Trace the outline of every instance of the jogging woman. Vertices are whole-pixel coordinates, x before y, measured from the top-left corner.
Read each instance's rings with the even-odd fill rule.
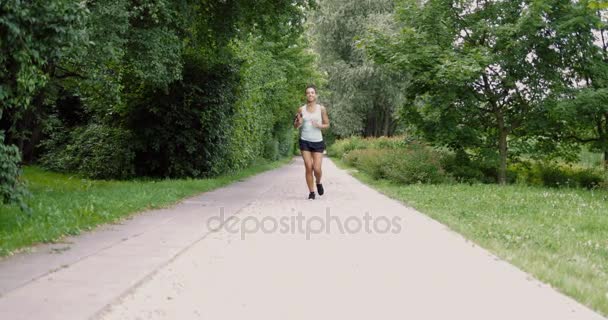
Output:
[[[313,85],[308,85],[305,91],[307,104],[299,108],[298,112],[294,121],[294,128],[301,128],[299,144],[301,153],[304,161],[306,182],[309,190],[309,194],[308,199],[315,200],[315,182],[316,184],[316,189],[319,195],[324,195],[324,189],[321,181],[322,175],[322,166],[323,153],[325,149],[325,144],[323,140],[321,129],[325,129],[329,127],[329,119],[325,107],[317,104],[316,87]],[[313,172],[315,180],[313,182]]]

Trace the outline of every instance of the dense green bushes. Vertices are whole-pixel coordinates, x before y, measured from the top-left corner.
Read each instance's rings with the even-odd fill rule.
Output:
[[[95,124],[79,127],[67,132],[59,131],[44,143],[49,152],[41,159],[41,163],[47,168],[57,171],[66,172],[78,172],[87,177],[101,179],[116,178],[123,179],[131,177],[135,174],[134,159],[135,155],[132,135],[128,131],[118,128]]]
[[[568,165],[552,163],[544,163],[520,162],[509,167],[509,172],[516,177],[517,182],[532,185],[554,187],[578,187],[590,189],[600,187],[604,187],[606,179],[603,172],[588,168],[572,165]]]
[[[20,164],[20,156],[18,150],[15,146],[8,146],[4,144],[4,134],[0,131],[0,205],[8,203],[20,203],[22,207],[24,206],[23,199],[25,192],[24,186],[19,179],[20,173],[19,162]]]
[[[291,121],[293,113],[301,101],[305,84],[321,79],[314,69],[314,57],[307,49],[303,26],[306,10],[315,4],[313,0],[276,1],[268,0],[189,3],[166,0],[103,0],[78,4],[68,0],[50,0],[44,3],[24,4],[14,0],[0,5],[0,46],[3,53],[0,58],[0,131],[6,132],[6,144],[17,146],[2,149],[3,164],[16,166],[23,151],[28,150],[25,162],[39,162],[45,167],[56,171],[77,173],[90,178],[125,179],[137,176],[168,177],[206,177],[242,169],[262,158],[274,160],[292,154],[294,137]],[[2,191],[16,195],[13,184],[1,184]],[[18,179],[7,172],[6,181]]]
[[[370,175],[376,179],[388,179],[400,183],[408,184],[413,183],[438,183],[446,181],[449,177],[440,165],[441,154],[432,148],[415,142],[408,142],[402,137],[389,138],[365,139],[355,137],[338,141],[330,147],[329,154],[334,156],[341,155],[343,160],[348,164],[354,166]]]
[[[328,151],[331,156],[341,158],[346,164],[351,165],[377,179],[386,179],[404,184],[419,183],[464,182],[471,183],[496,183],[496,164],[473,159],[464,152],[450,152],[437,149],[402,137],[388,138],[383,137],[375,139],[369,138],[352,137],[338,141],[331,146]],[[602,171],[574,165],[526,161],[520,161],[509,166],[507,172],[507,182],[512,183],[519,183],[539,186],[556,187],[606,188],[608,185],[606,177]]]

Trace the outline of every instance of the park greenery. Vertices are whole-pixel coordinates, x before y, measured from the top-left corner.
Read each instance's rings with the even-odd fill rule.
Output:
[[[21,202],[26,191],[23,179],[19,178],[22,164],[36,163],[49,170],[75,174],[94,179],[129,179],[139,177],[170,178],[202,178],[242,170],[261,158],[273,160],[292,154],[293,134],[290,123],[294,111],[301,102],[305,85],[320,79],[304,33],[305,14],[315,6],[314,1],[304,0],[221,1],[159,0],[111,0],[89,1],[59,0],[37,1],[6,0],[0,3],[0,198],[4,203]]]
[[[604,154],[604,166],[608,169],[608,90],[608,53],[606,27],[607,17],[606,4],[598,1],[576,1],[554,0],[532,1],[502,1],[398,0],[394,15],[398,28],[389,32],[378,27],[363,41],[369,55],[377,64],[408,75],[408,86],[405,92],[405,102],[400,110],[400,119],[428,142],[455,150],[463,157],[474,157],[497,168],[497,181],[502,184],[506,183],[508,163],[523,157],[575,159],[582,145]]]
[[[511,179],[508,169],[523,161],[551,168],[579,160],[580,153],[588,151],[604,155],[604,168],[608,168],[608,4],[604,1],[537,0],[533,1],[409,0],[352,1],[348,0],[215,1],[161,0],[76,1],[72,0],[32,1],[6,0],[1,3],[0,110],[0,197],[3,203],[22,203],[28,191],[20,174],[22,164],[37,164],[51,171],[76,174],[95,179],[106,179],[210,177],[244,169],[260,158],[274,160],[292,154],[295,134],[289,123],[296,106],[302,103],[302,89],[308,82],[322,85],[320,97],[328,108],[333,124],[327,140],[352,136],[372,137],[405,134],[434,147],[451,151],[462,169],[481,180],[507,184]],[[464,172],[455,176],[469,179]]]
[[[303,103],[305,85],[315,83],[332,122],[325,134],[330,154],[340,164],[354,169],[355,175],[391,196],[404,201],[606,315],[606,204],[608,177],[608,1],[590,0],[187,0],[47,0],[41,1],[1,0],[0,5],[0,256],[39,242],[53,241],[145,209],[168,205],[184,197],[220,186],[275,166],[294,154],[297,135],[291,124],[296,108]]]

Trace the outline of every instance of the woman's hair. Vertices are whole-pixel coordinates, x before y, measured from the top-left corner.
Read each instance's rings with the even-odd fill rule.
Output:
[[[314,84],[310,84],[308,85],[307,85],[305,89],[305,94],[307,91],[307,90],[311,88],[315,90],[315,94],[317,91],[317,89],[315,85]]]

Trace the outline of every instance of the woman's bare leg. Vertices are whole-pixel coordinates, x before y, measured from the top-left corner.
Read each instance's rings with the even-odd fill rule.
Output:
[[[314,152],[313,154],[312,152],[313,162],[313,167],[314,175],[316,179],[316,184],[321,184],[322,172],[322,167],[323,153],[318,152]]]
[[[310,192],[314,192],[315,188],[314,189],[313,172],[313,156],[310,151],[303,151],[302,149],[301,153],[304,161],[305,167],[306,182]]]

